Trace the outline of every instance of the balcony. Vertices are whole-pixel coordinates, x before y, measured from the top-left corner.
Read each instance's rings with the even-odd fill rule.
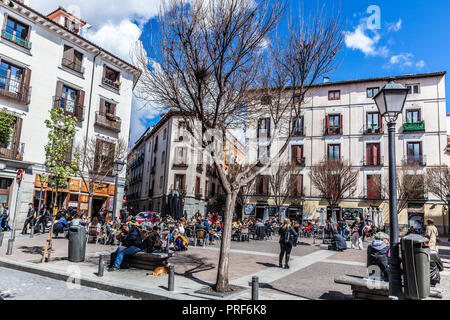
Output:
[[[2,30],[2,35],[1,33],[2,38],[6,39],[28,50],[32,49],[31,48],[31,42],[26,40],[26,39],[21,38],[6,30]]]
[[[31,91],[31,87],[28,86],[18,80],[9,78],[2,75],[0,75],[0,96],[2,96],[16,101],[22,104],[28,105],[30,102]]]
[[[326,126],[324,135],[328,136],[331,135],[342,135],[343,133],[343,131],[341,127],[339,126],[333,126],[331,125],[327,128]]]
[[[80,122],[84,120],[83,115],[84,107],[78,104],[78,99],[72,99],[56,96],[54,96],[54,103],[53,107],[56,108],[61,108],[64,110],[64,114],[74,116],[78,119],[79,123]]]
[[[200,200],[202,198],[203,194],[201,187],[200,189],[196,190],[195,193],[195,199]]]
[[[293,136],[296,137],[301,137],[305,136],[303,128],[296,128],[296,130],[294,132]]]
[[[412,165],[416,164],[421,166],[425,166],[427,165],[426,160],[426,156],[424,155],[409,155],[403,159],[403,164]]]
[[[384,157],[382,156],[378,158],[380,159],[373,160],[375,159],[367,159],[365,156],[363,162],[362,160],[362,165],[365,167],[383,167],[384,165]]]
[[[62,66],[63,66],[77,72],[84,75],[85,69],[81,64],[74,61],[68,60],[70,59],[63,58],[62,61]]]
[[[383,134],[383,129],[381,126],[377,125],[366,125],[364,128],[363,134],[366,135],[376,135]]]
[[[121,85],[120,81],[108,79],[109,78],[102,78],[102,83],[107,86],[112,88],[117,91],[120,90],[120,85]]]
[[[114,115],[107,113],[100,112],[96,111],[95,125],[108,129],[117,133],[121,132],[121,119],[118,117]],[[139,157],[139,160],[141,160],[141,157]]]
[[[188,167],[188,165],[184,163],[174,163],[173,165],[173,169],[187,169]]]
[[[425,130],[425,124],[422,120],[422,122],[410,123],[404,123],[403,126],[403,131],[404,133],[417,132],[424,132]]]
[[[0,158],[4,158],[12,160],[17,160],[22,161],[23,159],[24,150],[25,144],[21,143],[16,146],[15,147],[15,143],[13,143],[11,147],[12,148],[6,149],[8,148],[0,148]]]
[[[303,157],[299,160],[301,161],[296,160],[292,162],[292,165],[300,167],[305,167],[305,160],[307,160]]]
[[[202,164],[198,164],[196,168],[196,169],[198,173],[202,173],[203,171],[203,165]]]

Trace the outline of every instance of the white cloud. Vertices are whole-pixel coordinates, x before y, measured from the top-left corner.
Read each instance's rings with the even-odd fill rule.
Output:
[[[401,17],[397,23],[390,23],[386,24],[388,25],[388,31],[391,32],[397,32],[401,29],[402,25],[402,20]]]
[[[148,122],[161,114],[160,108],[155,107],[150,104],[147,104],[133,96],[133,100],[131,113],[130,134],[130,143],[129,148],[133,147],[135,143],[148,127]]]
[[[418,69],[423,69],[426,65],[425,61],[423,60],[415,61],[414,56],[412,53],[400,53],[402,54],[394,55],[390,58],[389,63],[392,66],[397,66],[401,69],[415,67]]]
[[[353,32],[349,31],[344,31],[345,39],[345,43],[348,48],[355,50],[359,50],[363,52],[366,56],[378,56],[387,57],[389,53],[389,49],[385,46],[377,47],[381,37],[376,30],[368,30],[366,21],[364,19]]]
[[[416,67],[419,69],[423,69],[425,66],[426,65],[424,60],[421,60],[416,63]]]

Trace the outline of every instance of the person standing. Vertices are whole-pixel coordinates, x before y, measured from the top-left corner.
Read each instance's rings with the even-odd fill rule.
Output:
[[[34,221],[36,217],[36,213],[32,203],[29,203],[29,207],[26,220],[25,219],[24,226],[22,231],[22,235],[23,235],[27,234],[27,228],[29,224],[32,227],[34,227]]]
[[[291,224],[290,218],[286,218],[282,226],[279,230],[280,239],[279,241],[280,245],[279,266],[281,268],[283,268],[283,257],[285,257],[285,263],[284,268],[289,270],[289,260],[294,240],[294,239],[298,237],[298,233],[294,229]]]
[[[435,225],[434,224],[434,220],[430,219],[427,219],[426,222],[427,226],[426,227],[425,233],[425,237],[429,239],[429,243],[428,244],[430,248],[430,250],[434,251],[439,252],[438,250],[437,243],[439,242],[438,231]]]
[[[107,210],[106,209],[105,205],[102,205],[102,206],[99,212],[98,216],[98,220],[101,225],[104,225],[106,221]]]
[[[345,236],[346,230],[348,226],[346,221],[345,218],[341,218],[341,219],[338,223],[338,232],[341,236],[345,238]]]
[[[359,217],[357,217],[355,221],[352,225],[351,227],[352,231],[351,240],[351,248],[353,249],[357,247],[361,250],[363,250],[362,236],[363,230],[363,225],[361,222]]]

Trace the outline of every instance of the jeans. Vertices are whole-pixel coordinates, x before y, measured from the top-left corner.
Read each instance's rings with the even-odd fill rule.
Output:
[[[22,232],[22,234],[27,234],[27,227],[29,223],[31,227],[34,227],[34,219],[32,218],[27,218],[25,221],[24,226]]]
[[[282,265],[283,257],[284,255],[285,257],[285,264],[287,265],[289,261],[290,255],[292,248],[292,246],[287,244],[281,243],[280,241],[280,247],[281,251],[279,257],[279,264]]]
[[[351,236],[351,248],[353,249],[357,247],[361,250],[363,250],[363,244],[362,239],[359,234],[360,233],[356,232]]]
[[[117,252],[117,257],[115,261],[114,266],[116,268],[120,268],[123,258],[125,254],[132,255],[138,252],[144,251],[134,246],[131,246],[131,247],[124,249],[123,249],[120,247],[118,247]]]
[[[344,237],[345,239],[345,234],[346,230],[344,229],[343,229],[339,231],[340,235]]]

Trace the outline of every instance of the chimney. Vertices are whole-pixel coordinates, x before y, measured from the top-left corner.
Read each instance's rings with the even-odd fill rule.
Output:
[[[330,79],[328,76],[326,76],[324,77],[323,78],[323,83],[327,83],[331,80]]]
[[[86,25],[86,22],[80,18],[79,18],[62,7],[60,6],[59,8],[48,15],[46,17],[50,19],[64,27],[70,31],[75,33],[79,35],[80,33],[81,28]]]

